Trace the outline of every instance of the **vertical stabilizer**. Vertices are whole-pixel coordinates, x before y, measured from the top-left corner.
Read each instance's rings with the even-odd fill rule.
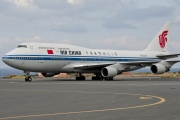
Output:
[[[148,46],[145,50],[148,51],[156,51],[163,52],[167,51],[168,44],[169,40],[169,35],[172,25],[172,23],[170,22],[166,22],[165,24],[161,29],[156,35]]]

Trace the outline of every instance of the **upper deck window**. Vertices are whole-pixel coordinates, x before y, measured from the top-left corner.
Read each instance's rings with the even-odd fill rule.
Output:
[[[94,53],[90,52],[91,55],[94,55],[92,54]]]
[[[27,48],[27,45],[19,45],[18,48]]]
[[[117,53],[115,52],[116,57],[117,55]]]

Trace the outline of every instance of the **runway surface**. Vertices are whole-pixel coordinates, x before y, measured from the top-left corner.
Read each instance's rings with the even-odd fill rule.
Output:
[[[51,119],[56,120],[124,120],[180,120],[180,78],[117,78],[113,81],[93,81],[89,80],[85,81],[76,81],[73,79],[54,79],[48,78],[46,79],[33,79],[33,82],[26,82],[22,79],[0,79],[0,120],[8,119],[12,120],[16,119],[21,120],[47,120]]]

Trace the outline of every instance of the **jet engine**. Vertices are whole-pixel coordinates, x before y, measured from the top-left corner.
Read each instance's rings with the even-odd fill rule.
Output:
[[[56,75],[61,73],[40,73],[45,77],[54,77],[52,76]]]
[[[117,69],[113,67],[104,67],[101,71],[102,76],[105,77],[113,77],[117,75],[118,73]]]
[[[152,73],[159,74],[163,74],[164,72],[168,72],[170,69],[165,66],[161,64],[158,63],[153,65],[152,64],[151,69]]]

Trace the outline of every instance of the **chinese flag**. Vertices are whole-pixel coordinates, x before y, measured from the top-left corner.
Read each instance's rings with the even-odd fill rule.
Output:
[[[54,50],[47,50],[47,53],[50,54],[54,54],[53,51]]]

